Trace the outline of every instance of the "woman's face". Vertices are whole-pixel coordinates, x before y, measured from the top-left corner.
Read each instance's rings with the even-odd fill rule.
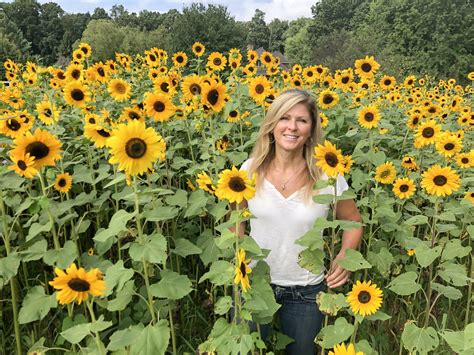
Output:
[[[311,136],[312,124],[311,116],[308,110],[304,104],[300,103],[295,105],[284,114],[277,123],[273,130],[273,133],[275,141],[276,149],[281,149],[285,151],[294,152],[294,151],[303,150],[306,140]]]

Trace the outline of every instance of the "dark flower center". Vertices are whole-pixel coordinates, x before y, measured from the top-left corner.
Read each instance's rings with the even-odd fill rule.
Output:
[[[329,104],[333,102],[334,101],[334,97],[333,96],[329,94],[325,94],[323,98],[323,103],[325,104]]]
[[[333,153],[326,153],[325,156],[325,160],[328,165],[333,168],[337,166],[339,162],[337,156]]]
[[[150,53],[149,58],[151,61],[156,61],[156,57],[152,54],[151,55]]]
[[[49,153],[49,147],[45,144],[42,142],[37,141],[31,143],[26,146],[25,152],[30,154],[30,156],[32,156],[37,160],[47,157]]]
[[[62,71],[57,73],[57,77],[61,80],[64,80],[65,78],[65,76],[63,72]]]
[[[341,81],[343,84],[347,84],[349,81],[349,77],[346,76],[342,78]]]
[[[362,71],[367,73],[371,72],[372,68],[372,66],[368,63],[363,63],[361,67]]]
[[[417,117],[413,118],[412,123],[415,125],[417,125],[419,121],[419,119],[420,118]]]
[[[184,58],[182,56],[178,56],[176,59],[177,62],[179,63],[183,63],[184,62]]]
[[[307,77],[312,77],[313,76],[313,72],[311,71],[309,71],[306,73]]]
[[[46,108],[43,112],[43,114],[47,117],[51,117],[52,115],[52,113],[50,109],[48,108]]]
[[[413,84],[413,80],[411,79],[407,81],[407,85],[411,86]]]
[[[234,110],[230,112],[229,115],[230,117],[234,118],[238,116],[238,112],[235,110]]]
[[[257,86],[256,84],[255,91],[258,94],[262,94],[264,91],[264,86],[260,84],[258,84]]]
[[[218,90],[214,89],[210,91],[207,96],[208,101],[211,105],[215,105],[218,102],[219,96]]]
[[[445,143],[444,149],[448,151],[452,150],[453,148],[454,150],[455,145],[452,143],[447,143],[446,145]]]
[[[117,83],[115,86],[115,91],[119,94],[125,94],[126,90],[125,84],[124,86],[122,83]]]
[[[365,113],[364,117],[365,121],[370,122],[374,120],[374,114],[372,112],[369,112]]]
[[[156,101],[155,103],[154,101],[153,107],[156,112],[163,112],[165,109],[165,105],[164,103],[160,101]]]
[[[21,124],[15,119],[10,119],[8,120],[7,121],[7,126],[10,130],[14,131],[18,131],[21,127]]]
[[[165,82],[164,82],[160,84],[160,89],[164,92],[168,93],[169,91],[169,83]]]
[[[388,86],[392,83],[390,79],[386,79],[385,81],[384,79],[384,85]]]
[[[401,185],[399,189],[400,189],[401,193],[402,191],[403,193],[408,191],[409,190],[409,186],[405,184],[403,185]]]
[[[358,301],[363,304],[370,302],[371,298],[371,294],[367,291],[361,291],[358,295]]]
[[[130,113],[129,111],[128,117],[133,120],[136,120],[140,118],[140,115],[133,111],[131,111]]]
[[[103,129],[99,129],[101,130],[97,130],[97,133],[101,136],[106,138],[110,137],[110,133]]]
[[[89,118],[88,120],[90,124],[95,124],[96,122],[97,121],[93,118]]]
[[[66,186],[66,179],[62,178],[58,181],[58,186],[62,187]]]
[[[25,170],[27,169],[27,165],[24,160],[19,160],[17,163],[17,165],[20,169],[24,171]]]
[[[78,80],[79,79],[81,75],[81,71],[77,69],[76,69],[72,71],[71,75],[74,79]]]
[[[220,66],[222,62],[220,58],[214,58],[213,60],[213,64],[216,66]]]
[[[87,55],[88,51],[88,48],[86,47],[82,47],[80,48],[83,53]]]
[[[195,49],[196,52],[198,53],[202,51],[202,47],[200,46],[196,46]]]
[[[461,159],[461,162],[464,164],[468,164],[469,163],[469,159],[464,157],[464,158]]]
[[[201,87],[197,84],[193,83],[190,87],[190,90],[193,95],[197,95],[201,93]]]
[[[232,191],[237,192],[241,192],[245,190],[246,188],[245,182],[244,181],[241,177],[237,176],[233,177],[232,177],[229,182],[229,187]]]
[[[430,138],[434,136],[434,129],[432,127],[428,127],[424,129],[423,128],[422,135],[425,138]]]
[[[390,171],[388,170],[384,170],[380,175],[381,178],[385,178],[389,176],[390,175]]]
[[[77,292],[85,292],[89,291],[90,287],[90,283],[85,280],[78,278],[73,278],[75,279],[71,279],[68,283],[68,286],[73,290]]]
[[[246,275],[246,264],[243,262],[241,262],[240,265],[240,270],[242,274],[242,278],[243,276],[245,279]]]
[[[301,82],[299,80],[295,80],[294,83],[294,85],[298,87],[301,86]]]
[[[83,91],[79,89],[73,89],[71,92],[71,97],[76,101],[81,101],[83,100],[85,96]]]
[[[447,182],[447,178],[443,175],[437,175],[433,180],[434,183],[438,186],[444,186]]]
[[[428,112],[432,113],[435,113],[437,111],[435,107],[433,107],[433,106],[429,108],[428,111]]]
[[[125,146],[126,154],[130,157],[136,159],[138,159],[144,156],[147,150],[147,146],[146,142],[139,138],[132,138],[127,142]]]

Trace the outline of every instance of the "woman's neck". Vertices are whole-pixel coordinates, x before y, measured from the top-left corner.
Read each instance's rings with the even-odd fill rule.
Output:
[[[274,157],[272,161],[273,166],[277,170],[282,173],[289,170],[293,170],[301,168],[306,163],[304,158],[301,152],[288,152],[282,151],[284,152],[277,152]]]

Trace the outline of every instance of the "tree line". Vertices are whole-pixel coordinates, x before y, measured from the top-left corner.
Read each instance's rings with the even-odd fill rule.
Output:
[[[225,52],[232,48],[245,49],[262,47],[271,51],[280,51],[292,62],[304,65],[323,64],[333,70],[353,66],[354,60],[371,54],[384,66],[384,71],[394,75],[427,74],[442,78],[452,77],[465,82],[467,73],[473,70],[474,36],[474,19],[473,2],[468,0],[320,0],[312,6],[312,17],[290,21],[275,19],[269,22],[265,21],[265,13],[257,8],[250,22],[237,21],[223,5],[193,3],[181,11],[171,10],[165,13],[143,10],[138,13],[130,12],[121,5],[115,5],[109,10],[98,7],[91,13],[67,13],[55,2],[41,4],[35,0],[16,0],[10,3],[0,2],[0,62],[9,58],[18,61],[34,60],[44,65],[63,65],[69,62],[72,51],[81,40],[93,46],[93,60],[104,60],[114,58],[115,52],[140,53],[152,47],[162,48],[171,53],[180,50],[190,53],[192,44],[196,41],[203,43],[209,52],[216,51]]]

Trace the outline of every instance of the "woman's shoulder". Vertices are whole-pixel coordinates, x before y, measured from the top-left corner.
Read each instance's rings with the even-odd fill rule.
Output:
[[[253,160],[255,159],[252,158],[247,159],[242,165],[241,164],[240,170],[249,170],[249,169],[251,165]]]

